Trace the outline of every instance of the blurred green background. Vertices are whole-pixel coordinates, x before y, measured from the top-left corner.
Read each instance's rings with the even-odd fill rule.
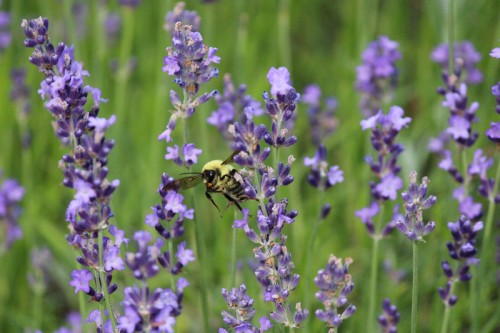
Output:
[[[246,84],[251,95],[261,102],[262,91],[269,90],[266,75],[270,67],[287,66],[290,71],[294,87],[301,92],[308,83],[319,83],[324,96],[337,97],[339,128],[326,142],[330,163],[339,165],[344,172],[345,181],[321,195],[306,182],[307,170],[302,163],[304,157],[313,155],[316,149],[310,141],[310,129],[305,105],[298,106],[295,133],[300,141],[280,156],[294,155],[297,159],[292,170],[295,180],[281,195],[289,198],[289,207],[300,210],[296,222],[283,230],[288,236],[288,248],[302,281],[290,298],[292,303],[314,298],[316,288],[310,280],[325,265],[330,254],[354,258],[350,270],[356,287],[350,300],[359,310],[341,326],[340,332],[379,332],[377,325],[366,327],[367,303],[371,240],[354,212],[369,204],[368,182],[373,179],[363,157],[372,152],[368,134],[360,129],[359,95],[354,88],[356,66],[360,65],[362,49],[381,34],[399,43],[402,58],[398,63],[400,77],[393,104],[402,106],[413,121],[398,137],[406,148],[400,159],[406,189],[408,173],[413,170],[432,179],[429,192],[438,197],[438,204],[426,213],[426,220],[436,220],[437,227],[421,250],[419,332],[438,332],[444,309],[436,290],[446,283],[439,264],[449,257],[444,243],[451,238],[446,223],[459,219],[457,205],[450,195],[455,186],[448,174],[437,168],[438,160],[428,152],[427,143],[447,126],[448,111],[441,106],[442,98],[434,92],[441,83],[440,68],[430,61],[430,53],[437,44],[447,41],[447,1],[415,0],[402,1],[254,0],[250,1],[222,0],[210,3],[186,1],[186,9],[197,11],[202,17],[201,30],[206,45],[218,47],[220,76],[202,88],[203,92],[215,89],[222,91],[222,75],[230,72],[236,84]],[[0,257],[0,332],[20,332],[38,328],[48,333],[63,324],[68,311],[78,309],[78,300],[69,284],[69,274],[76,266],[76,254],[65,242],[66,225],[64,213],[73,194],[61,184],[62,174],[56,165],[65,150],[53,134],[50,116],[37,93],[42,76],[27,60],[32,51],[24,47],[21,20],[42,16],[49,18],[51,41],[75,45],[75,56],[91,74],[86,83],[101,89],[110,102],[101,105],[101,117],[117,114],[118,120],[106,135],[117,142],[109,161],[110,179],[119,179],[121,183],[112,200],[114,222],[131,238],[135,230],[150,229],[143,220],[159,198],[156,192],[162,171],[176,176],[184,170],[163,158],[166,144],[156,140],[170,118],[169,89],[178,89],[161,69],[166,47],[170,45],[170,36],[163,28],[166,13],[176,5],[174,1],[146,0],[133,10],[123,8],[113,1],[48,0],[44,1],[4,0],[0,9],[11,13],[12,44],[0,54],[0,166],[5,177],[17,178],[26,189],[21,220],[24,238]],[[198,216],[194,222],[202,225],[204,265],[196,261],[184,274],[193,285],[185,290],[184,310],[177,323],[177,332],[213,332],[223,325],[220,313],[226,306],[220,294],[221,288],[230,288],[230,248],[233,207],[223,211],[223,218],[210,206],[201,187],[194,190]],[[482,136],[474,147],[482,147],[490,156],[495,154],[494,146],[483,135],[491,121],[498,121],[490,86],[500,79],[500,61],[487,56],[491,49],[500,46],[500,0],[455,1],[455,40],[470,40],[484,57],[477,67],[485,74],[483,83],[469,88],[469,101],[479,101],[477,130]],[[380,269],[377,294],[377,314],[383,297],[389,297],[401,312],[400,332],[409,331],[411,296],[411,243],[395,231],[388,239],[381,242],[381,260],[388,260],[395,269],[408,272],[399,282]],[[225,158],[231,151],[215,128],[204,121],[216,107],[212,101],[203,105],[188,122],[190,140],[203,149],[199,167],[208,160]],[[237,254],[243,265],[237,276],[237,285],[245,283],[257,309],[256,319],[271,312],[271,305],[262,303],[259,287],[246,262],[253,257],[251,242],[239,232]],[[32,111],[25,123],[18,118],[19,108],[8,96],[11,89],[10,71],[15,68],[26,68]],[[33,288],[28,281],[28,274],[33,272],[30,259],[32,248],[49,248],[53,256],[45,288]],[[452,332],[467,332],[469,323],[469,286],[462,284],[456,289],[460,301],[452,313]],[[332,204],[332,213],[320,226],[314,257],[306,258],[306,241],[323,202]],[[107,41],[102,24],[111,11],[123,19],[117,40]],[[497,293],[483,308],[485,332],[500,331],[498,322],[486,323],[487,318],[499,306]],[[200,289],[207,285],[210,327],[202,328],[201,314]],[[120,289],[113,297],[113,302],[120,302],[123,287],[134,283],[129,271],[115,273]],[[309,332],[327,331],[312,313],[321,305],[313,300],[307,325]],[[128,61],[133,65],[128,80],[122,80],[116,66]],[[481,283],[493,284],[498,265],[490,261],[488,274]],[[194,247],[194,224],[188,221],[185,236],[190,247]],[[26,128],[32,134],[32,145],[23,150],[21,139]],[[169,277],[165,273],[152,282],[163,287]],[[306,273],[306,260],[311,260],[312,272]],[[216,197],[220,207],[225,206],[223,198]]]

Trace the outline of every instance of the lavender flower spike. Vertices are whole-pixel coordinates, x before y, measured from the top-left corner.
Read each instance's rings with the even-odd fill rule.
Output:
[[[371,116],[377,113],[381,109],[383,102],[391,101],[393,92],[396,86],[398,77],[398,71],[394,63],[401,58],[398,43],[391,40],[385,36],[380,36],[377,40],[369,44],[362,56],[363,64],[357,67],[357,74],[356,89],[363,95],[360,104],[360,109],[365,116]]]
[[[382,333],[397,333],[397,325],[400,319],[400,314],[396,306],[390,303],[390,299],[384,299],[382,304],[383,312],[384,313],[379,316],[378,320],[380,325],[382,329]]]
[[[431,207],[436,203],[437,199],[434,195],[427,196],[427,188],[430,180],[425,176],[422,180],[422,184],[418,185],[416,181],[417,174],[415,170],[410,173],[410,183],[408,191],[402,193],[402,197],[404,202],[405,212],[406,212],[404,218],[396,222],[396,227],[412,241],[424,241],[423,237],[432,232],[435,227],[435,222],[432,221],[424,225],[422,211]]]
[[[176,23],[180,21],[183,25],[187,25],[191,26],[191,31],[196,32],[200,30],[201,18],[196,11],[190,11],[185,9],[185,2],[178,2],[175,6],[173,10],[168,12],[165,18],[164,30],[166,30],[173,36],[175,32],[175,27]]]
[[[344,320],[352,316],[356,310],[355,306],[349,303],[347,298],[354,288],[354,284],[351,279],[351,275],[348,274],[348,267],[352,262],[352,258],[346,258],[344,262],[333,255],[331,255],[325,268],[320,270],[313,280],[320,290],[316,294],[316,298],[320,300],[326,309],[318,309],[315,313],[317,318],[326,323],[331,332],[335,332],[335,329],[339,327]]]
[[[222,311],[222,315],[224,323],[232,328],[237,332],[261,333],[268,330],[273,326],[267,317],[259,318],[260,328],[253,326],[251,322],[255,314],[255,310],[253,307],[254,300],[246,294],[246,287],[243,283],[239,288],[234,288],[230,290],[222,288],[222,294],[224,299],[227,304],[229,309],[233,314],[227,311]],[[227,332],[226,330],[221,328],[218,332]]]
[[[483,221],[475,222],[475,223],[465,216],[463,214],[457,222],[449,222],[448,226],[453,238],[453,242],[447,242],[447,247],[451,258],[460,264],[454,271],[451,264],[446,259],[442,262],[441,266],[445,275],[448,280],[446,286],[438,289],[439,294],[446,306],[454,306],[458,300],[457,296],[451,293],[451,286],[457,281],[465,282],[469,281],[472,277],[470,270],[471,265],[478,265],[479,259],[475,257],[477,253],[476,242],[477,233],[483,228]]]
[[[162,70],[170,76],[175,76],[174,82],[183,90],[187,97],[182,103],[178,92],[170,90],[170,98],[175,110],[170,119],[165,130],[158,138],[160,140],[164,139],[169,143],[171,140],[171,133],[175,127],[178,119],[190,117],[195,111],[198,106],[206,102],[216,94],[216,90],[197,96],[201,85],[207,82],[218,75],[218,69],[212,65],[220,62],[220,57],[216,55],[217,49],[204,44],[200,32],[193,32],[191,26],[183,25],[181,21],[175,24],[175,29],[172,40],[172,46],[167,47],[167,56],[164,57]]]

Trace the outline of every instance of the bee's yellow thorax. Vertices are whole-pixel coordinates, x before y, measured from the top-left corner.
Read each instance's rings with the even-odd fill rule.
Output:
[[[221,160],[213,160],[208,162],[203,166],[202,171],[203,172],[206,170],[219,170],[221,177],[228,174],[234,169],[232,165],[228,164],[221,164],[224,162]]]

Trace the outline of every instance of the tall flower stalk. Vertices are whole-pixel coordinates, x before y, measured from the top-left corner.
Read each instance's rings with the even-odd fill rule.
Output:
[[[443,44],[435,48],[430,58],[442,67],[443,86],[438,88],[437,92],[445,98],[442,105],[449,110],[448,126],[437,139],[433,139],[429,145],[430,150],[441,155],[442,159],[438,167],[448,172],[458,185],[453,193],[453,197],[458,201],[459,215],[463,215],[478,232],[482,227],[483,205],[478,201],[473,189],[477,188],[474,180],[479,179],[478,194],[487,198],[491,196],[494,182],[487,177],[487,171],[493,164],[492,160],[483,155],[483,151],[479,148],[471,153],[471,149],[480,135],[472,126],[478,120],[476,113],[479,108],[479,102],[469,102],[468,91],[468,85],[476,84],[482,81],[482,73],[474,66],[482,58],[470,42],[454,43],[450,42],[453,46]],[[476,333],[478,324],[478,303],[481,296],[477,279],[472,279],[470,296],[471,300],[470,305],[472,325],[472,331]],[[448,296],[444,297],[442,289],[438,290],[445,303],[445,319],[453,304],[457,299],[451,287],[455,283],[451,283],[450,290],[446,287]],[[453,281],[454,276],[450,277],[451,267],[447,269],[443,268],[448,281]],[[455,240],[455,230],[448,225]],[[456,298],[450,302],[451,294]],[[443,330],[447,325],[446,320],[443,324]]]
[[[202,152],[196,148],[193,143],[187,143],[189,139],[187,121],[201,104],[205,103],[217,94],[216,90],[200,94],[200,87],[213,78],[218,76],[218,69],[213,65],[220,62],[220,57],[216,56],[217,49],[204,44],[202,36],[198,31],[192,31],[192,26],[184,25],[179,21],[175,23],[171,46],[167,47],[167,56],[164,57],[162,70],[174,78],[173,82],[182,89],[182,98],[174,89],[170,90],[170,99],[173,110],[165,130],[158,136],[158,140],[164,140],[168,143],[172,141],[172,132],[175,128],[179,119],[183,121],[182,131],[182,149],[184,156],[184,163],[179,159],[177,146],[167,147],[166,159],[172,159],[178,164],[183,164],[189,169],[197,160],[196,156]],[[209,328],[208,312],[207,287],[203,272],[200,278],[202,286],[201,293],[202,310],[205,330]],[[195,237],[198,261],[203,267],[204,263],[202,235],[202,223],[195,223]],[[192,195],[190,201],[194,207]]]
[[[409,175],[410,180],[410,184],[407,191],[401,194],[404,202],[405,214],[404,218],[397,221],[396,225],[399,231],[405,235],[412,243],[413,253],[413,271],[412,294],[411,327],[411,333],[417,333],[418,309],[419,269],[419,243],[424,241],[423,237],[427,235],[435,229],[435,222],[431,222],[425,223],[423,219],[423,210],[430,208],[436,203],[437,199],[434,195],[427,196],[427,191],[429,180],[427,177],[423,177],[421,185],[417,185],[417,173],[413,171]]]
[[[399,217],[398,206],[394,207],[392,217],[384,226],[384,207],[391,201],[396,200],[398,191],[403,187],[403,182],[398,175],[401,168],[397,163],[398,156],[403,152],[404,148],[402,144],[396,142],[396,138],[400,131],[411,122],[411,118],[405,117],[403,109],[397,106],[392,106],[388,113],[383,115],[382,110],[373,116],[361,121],[362,130],[371,130],[370,140],[377,154],[376,159],[369,155],[365,159],[378,181],[370,181],[370,205],[357,211],[356,215],[365,226],[369,235],[373,239],[372,248],[372,257],[368,300],[369,308],[366,327],[371,327],[376,320],[375,315],[376,294],[378,271],[378,252],[380,240],[386,237],[394,230],[396,221]]]
[[[241,152],[235,156],[235,162],[253,169],[253,182],[248,178],[244,179],[245,192],[248,197],[257,200],[258,206],[256,221],[258,232],[249,226],[249,213],[248,209],[243,210],[243,219],[236,220],[233,227],[242,229],[250,240],[258,246],[253,250],[259,266],[255,269],[256,278],[263,288],[263,301],[272,303],[274,307],[270,314],[272,320],[284,327],[297,328],[305,320],[308,314],[308,310],[302,308],[300,303],[296,303],[293,309],[288,298],[299,282],[300,276],[293,272],[294,265],[291,259],[291,255],[286,246],[286,237],[283,232],[284,227],[293,223],[297,214],[297,210],[289,210],[287,197],[279,199],[277,195],[279,187],[288,185],[293,181],[293,177],[290,173],[294,158],[290,155],[287,164],[279,162],[278,149],[293,145],[297,141],[296,137],[288,134],[288,130],[285,126],[286,122],[291,119],[300,96],[291,85],[290,74],[286,68],[271,68],[267,76],[271,86],[271,96],[266,91],[263,96],[266,103],[266,110],[271,119],[271,128],[269,132],[264,125],[255,125],[252,119],[243,118],[244,123],[236,122],[230,130],[234,137],[233,149]],[[269,157],[271,149],[267,147],[261,151],[263,142],[274,148],[276,164],[266,164],[267,157]]]
[[[93,317],[100,330],[110,327],[116,330],[116,314],[110,302],[110,295],[117,290],[117,285],[112,283],[113,271],[126,268],[120,256],[120,247],[123,242],[123,233],[109,222],[113,214],[110,207],[110,201],[113,193],[119,184],[118,180],[109,181],[107,177],[108,171],[107,164],[108,156],[114,145],[114,141],[106,139],[106,130],[115,122],[115,117],[99,118],[100,104],[103,100],[99,89],[84,85],[84,77],[90,75],[83,69],[81,64],[73,59],[73,50],[62,43],[55,46],[51,43],[48,33],[49,21],[42,17],[28,21],[23,19],[22,27],[27,38],[24,43],[28,48],[35,48],[28,61],[36,66],[45,77],[38,92],[45,101],[45,106],[54,118],[55,133],[62,143],[71,150],[61,158],[59,165],[64,174],[63,185],[76,191],[66,211],[66,219],[69,223],[70,233],[67,237],[69,244],[80,251],[81,255],[76,260],[84,268],[72,271],[70,284],[75,288],[75,293],[81,291],[89,296],[91,300],[99,303],[100,314]],[[90,110],[84,110],[90,94],[93,100]]]
[[[354,305],[350,304],[347,298],[354,288],[354,284],[351,276],[348,272],[348,267],[352,262],[352,258],[346,258],[343,263],[343,260],[331,255],[325,268],[320,270],[314,280],[319,290],[315,295],[317,299],[321,301],[325,309],[318,309],[315,313],[318,319],[326,323],[328,329],[328,333],[333,333],[338,332],[338,328],[344,320],[350,317],[355,313],[356,309]]]

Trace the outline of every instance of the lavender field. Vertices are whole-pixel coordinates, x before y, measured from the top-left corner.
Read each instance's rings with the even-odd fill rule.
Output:
[[[0,0],[0,332],[13,332],[344,332],[500,332],[500,190],[500,2],[494,0],[458,1],[196,0],[181,2],[166,0],[46,0]]]

